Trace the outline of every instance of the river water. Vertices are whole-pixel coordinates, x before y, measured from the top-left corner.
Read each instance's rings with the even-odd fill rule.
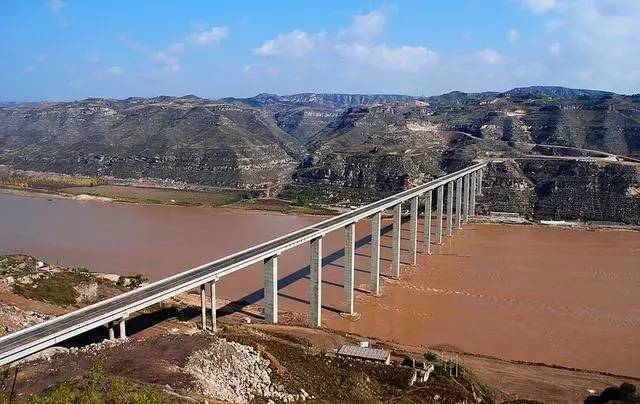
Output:
[[[369,222],[363,221],[357,224],[356,277],[356,311],[362,315],[356,322],[338,316],[343,304],[342,232],[333,232],[324,239],[323,323],[333,328],[425,347],[444,345],[479,354],[640,376],[640,232],[572,230],[543,227],[470,224],[439,246],[433,246],[432,256],[420,255],[418,266],[404,266],[400,280],[383,277],[381,297],[369,296]],[[142,273],[153,281],[322,220],[318,217],[285,215],[227,209],[125,204],[0,194],[0,253],[27,253],[59,265],[87,267],[92,270],[122,274]],[[280,257],[280,307],[308,313],[308,246],[299,246]],[[262,296],[262,272],[259,264],[222,279],[217,289],[220,297],[259,303]],[[382,236],[382,273],[389,273],[390,237]],[[408,239],[408,228],[402,235]]]

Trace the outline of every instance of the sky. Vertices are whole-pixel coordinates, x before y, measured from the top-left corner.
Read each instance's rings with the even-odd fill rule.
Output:
[[[481,0],[287,1],[41,0],[1,0],[0,5],[0,101],[63,101],[95,97],[118,98],[193,94],[205,98],[246,97],[262,93],[290,94],[304,92],[377,93],[432,95],[455,91],[501,91],[520,86],[551,85],[608,90],[627,94],[640,93],[640,0]]]

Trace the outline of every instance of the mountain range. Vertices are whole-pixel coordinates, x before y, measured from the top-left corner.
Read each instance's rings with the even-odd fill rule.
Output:
[[[160,178],[213,186],[257,188],[277,183],[322,184],[384,190],[400,189],[407,182],[421,182],[465,164],[477,157],[514,156],[530,151],[533,144],[568,146],[636,157],[640,156],[640,96],[621,95],[605,91],[572,89],[560,87],[525,87],[502,92],[463,93],[456,92],[430,97],[395,95],[323,94],[307,93],[288,95],[261,94],[250,98],[205,99],[190,95],[182,97],[129,98],[120,100],[93,98],[75,102],[19,103],[0,106],[0,163],[23,169],[133,178]]]

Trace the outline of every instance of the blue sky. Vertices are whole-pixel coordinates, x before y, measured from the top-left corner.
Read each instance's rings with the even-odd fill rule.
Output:
[[[195,94],[202,97],[249,96],[264,92],[283,94],[302,92],[394,93],[430,95],[456,90],[467,91],[501,90],[528,85],[558,85],[611,90],[624,93],[640,93],[640,0],[497,0],[401,1],[181,1],[143,0],[129,1],[31,0],[1,0],[0,5],[0,101],[70,100],[88,98]]]

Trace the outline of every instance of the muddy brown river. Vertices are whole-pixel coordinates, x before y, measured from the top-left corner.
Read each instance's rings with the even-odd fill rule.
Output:
[[[417,267],[404,266],[400,281],[383,277],[381,297],[367,294],[369,278],[369,222],[363,221],[357,225],[356,275],[356,310],[362,317],[356,322],[338,316],[342,306],[343,234],[335,231],[326,237],[324,246],[323,319],[325,326],[420,346],[446,346],[470,352],[504,358],[604,371],[640,377],[640,231],[591,231],[531,226],[470,224],[440,246],[434,246],[431,256],[420,255]],[[88,267],[92,270],[124,274],[141,273],[156,280],[322,220],[311,216],[293,216],[226,209],[124,204],[0,194],[0,253],[27,253],[59,265]],[[300,246],[282,255],[280,261],[280,307],[305,313],[308,309],[308,247]],[[225,278],[219,284],[218,293],[221,297],[259,303],[262,298],[262,268],[256,265]],[[382,265],[384,273],[389,273],[390,237],[382,237]],[[408,239],[408,228],[402,235]]]

